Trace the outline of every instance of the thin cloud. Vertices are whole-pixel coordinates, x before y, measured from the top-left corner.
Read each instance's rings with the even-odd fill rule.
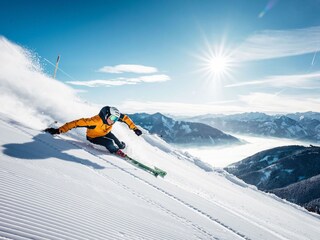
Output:
[[[307,89],[320,87],[320,72],[316,72],[312,73],[295,75],[280,75],[270,76],[266,78],[259,80],[243,82],[232,84],[231,84],[224,86],[230,88],[234,87],[251,86],[255,85],[256,86],[261,85],[259,86],[276,87],[288,87],[301,88],[305,88]]]
[[[142,112],[150,113],[154,113],[158,112],[170,114],[178,116],[178,115],[183,116],[187,115],[190,116],[195,115],[199,115],[211,113],[228,113],[241,112],[242,108],[238,106],[234,105],[229,105],[226,109],[226,105],[210,103],[211,104],[192,104],[180,102],[164,102],[148,101],[144,101],[140,102],[140,101],[129,100],[122,103],[119,107],[125,111],[129,113]]]
[[[168,75],[160,74],[159,75],[155,75],[143,76],[135,78],[119,78],[108,80],[99,80],[79,81],[68,81],[67,83],[74,85],[92,87],[99,87],[103,86],[106,87],[117,86],[128,85],[132,85],[140,83],[146,83],[163,82],[171,80],[171,79]]]
[[[158,71],[158,69],[154,67],[139,65],[119,64],[121,65],[111,66],[105,66],[99,69],[98,72],[109,73],[133,73],[144,74],[157,73]]]
[[[131,84],[135,84],[137,83],[124,81],[118,80],[91,80],[89,81],[68,81],[67,83],[74,85],[80,86],[93,87],[97,87],[106,86],[104,87],[118,86]]]
[[[140,112],[153,113],[159,112],[179,116],[193,116],[209,114],[231,114],[247,112],[261,112],[273,114],[276,113],[304,112],[309,111],[315,111],[320,108],[320,99],[307,96],[286,95],[262,93],[254,93],[246,95],[242,95],[235,101],[227,101],[224,103],[220,102],[203,104],[191,104],[179,102],[164,102],[142,101],[144,102],[136,101],[126,101],[121,104],[121,109],[130,113]]]
[[[239,48],[234,51],[233,56],[236,61],[248,61],[268,59],[278,58],[292,56],[301,55],[318,51],[320,47],[320,26],[307,28],[291,30],[270,30],[262,31],[254,35],[249,37]]]
[[[164,74],[159,74],[161,75],[157,75],[143,76],[138,78],[139,81],[144,82],[162,82],[170,80],[170,77],[169,76]]]
[[[315,111],[320,108],[320,98],[313,98],[310,96],[301,96],[297,97],[296,95],[283,95],[279,94],[257,93],[252,93],[252,94],[240,96],[239,100],[250,109],[253,109],[250,111],[269,112],[284,112],[282,113],[291,112],[298,112]]]

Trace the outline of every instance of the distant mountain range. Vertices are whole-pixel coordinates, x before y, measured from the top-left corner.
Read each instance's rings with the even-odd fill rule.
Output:
[[[254,113],[247,113],[231,115],[206,115],[190,118],[186,118],[185,120],[204,123],[221,130],[233,133],[255,135],[288,138],[309,141],[316,143],[320,143],[320,113],[314,112],[297,113],[282,115],[269,115],[262,113],[256,112]]]
[[[261,190],[273,193],[280,197],[305,207],[309,210],[320,214],[320,147],[312,146],[308,147],[300,146],[286,146],[284,147],[279,147],[260,152],[241,161],[228,166],[225,170],[241,179],[247,183],[257,186]]]
[[[148,130],[152,134],[156,134],[163,138],[166,142],[171,143],[177,144],[192,145],[209,145],[238,144],[242,142],[235,137],[224,133],[217,129],[202,123],[191,122],[181,121],[177,121],[160,113],[153,114],[139,113],[134,114],[129,114],[129,116],[135,123]]]

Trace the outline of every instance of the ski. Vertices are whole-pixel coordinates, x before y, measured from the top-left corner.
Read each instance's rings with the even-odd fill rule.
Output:
[[[160,169],[156,167],[152,168],[132,158],[127,155],[123,158],[126,162],[127,162],[133,165],[138,168],[143,170],[155,176],[155,177],[159,176],[163,178],[165,177],[167,173],[163,170]]]

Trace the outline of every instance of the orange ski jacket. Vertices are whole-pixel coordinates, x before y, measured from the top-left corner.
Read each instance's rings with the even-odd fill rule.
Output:
[[[90,118],[83,118],[69,122],[65,124],[59,128],[60,133],[64,133],[74,128],[81,127],[86,127],[87,129],[86,135],[90,138],[102,137],[109,133],[112,129],[112,125],[108,125],[106,120],[106,116],[110,115],[109,111],[110,107],[106,106],[106,107],[102,108],[99,114],[94,116]],[[118,121],[126,123],[130,129],[134,130],[138,128],[136,126],[133,122],[128,116],[124,114],[120,114],[120,117]]]

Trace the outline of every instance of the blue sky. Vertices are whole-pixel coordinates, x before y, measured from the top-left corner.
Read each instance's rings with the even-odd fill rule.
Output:
[[[128,112],[160,112],[182,115],[193,115],[209,113],[228,113],[254,111],[277,112],[318,111],[320,104],[319,92],[320,84],[320,57],[317,52],[320,48],[320,0],[246,0],[204,1],[173,0],[97,1],[27,1],[5,0],[0,2],[0,34],[10,40],[31,50],[38,55],[46,73],[51,75],[55,69],[49,62],[54,63],[59,53],[61,56],[60,67],[62,71],[58,71],[57,79],[67,84],[78,91],[79,96],[88,101],[104,105],[114,105]]]

